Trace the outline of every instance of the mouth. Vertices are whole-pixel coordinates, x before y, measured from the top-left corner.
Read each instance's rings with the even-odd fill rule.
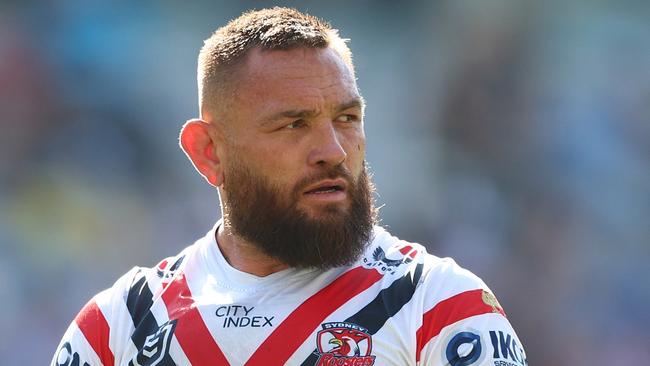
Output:
[[[340,179],[331,179],[320,181],[308,187],[303,193],[304,196],[321,200],[334,201],[344,199],[346,196],[347,183],[344,179],[338,178]]]

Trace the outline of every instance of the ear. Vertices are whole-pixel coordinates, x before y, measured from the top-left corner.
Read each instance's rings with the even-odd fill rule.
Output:
[[[220,186],[223,182],[223,174],[222,165],[218,156],[216,147],[219,142],[214,140],[216,135],[209,132],[215,127],[201,119],[193,119],[186,122],[183,126],[180,133],[180,144],[182,149],[191,161],[198,172],[212,185],[216,187]]]

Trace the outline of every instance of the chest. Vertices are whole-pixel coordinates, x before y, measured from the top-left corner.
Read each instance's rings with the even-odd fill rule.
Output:
[[[235,298],[222,293],[212,292],[189,298],[177,293],[173,298],[162,297],[153,303],[147,317],[154,321],[143,322],[136,327],[134,334],[138,340],[123,359],[123,364],[230,365],[401,365],[414,364],[414,350],[409,346],[415,344],[414,320],[410,318],[403,304],[393,304],[398,299],[386,297],[386,292],[372,290],[350,297],[333,294],[326,296],[302,298],[252,294]]]

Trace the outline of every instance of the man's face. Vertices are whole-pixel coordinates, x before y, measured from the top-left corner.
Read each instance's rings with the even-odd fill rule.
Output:
[[[317,266],[326,267],[348,263],[357,258],[368,240],[375,220],[375,212],[372,202],[372,189],[364,167],[365,139],[363,128],[363,105],[352,73],[333,49],[299,49],[285,51],[270,51],[252,50],[236,77],[237,83],[230,113],[232,120],[226,121],[226,142],[221,155],[224,168],[224,184],[222,188],[225,221],[234,233],[252,242],[269,255],[297,267]]]

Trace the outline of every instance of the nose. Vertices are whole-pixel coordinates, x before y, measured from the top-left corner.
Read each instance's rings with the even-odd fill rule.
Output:
[[[343,163],[347,159],[347,154],[341,144],[339,133],[332,124],[327,124],[315,130],[316,131],[308,158],[309,165],[326,165],[337,166]]]

